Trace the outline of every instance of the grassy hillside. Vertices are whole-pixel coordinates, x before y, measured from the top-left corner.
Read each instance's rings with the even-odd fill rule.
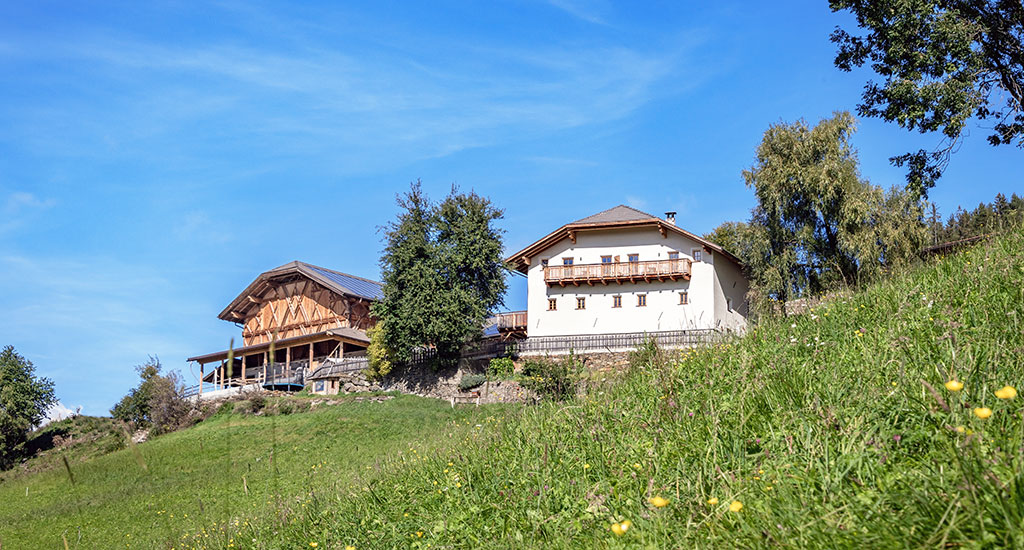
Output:
[[[413,457],[472,438],[473,425],[504,409],[491,407],[451,409],[447,403],[407,395],[380,403],[356,402],[352,396],[335,405],[321,405],[310,412],[281,414],[299,406],[272,402],[279,415],[257,416],[224,410],[193,428],[159,437],[134,448],[118,451],[80,463],[71,455],[72,481],[57,454],[46,460],[59,466],[29,475],[12,476],[0,483],[0,548],[62,549],[69,548],[182,548],[182,536],[217,532],[228,527],[244,526],[249,518],[287,517],[290,509],[302,509],[310,495],[338,493],[364,477],[374,475],[388,457],[400,451]],[[97,446],[80,447],[100,452]]]
[[[77,416],[51,423],[32,434],[27,444],[27,460],[7,471],[0,471],[0,483],[19,477],[46,470],[63,467],[63,460],[67,459],[72,464],[98,457],[125,447],[125,436],[123,431],[113,419],[108,417]]]
[[[1024,377],[1024,240],[1016,235],[939,262],[796,317],[763,323],[750,336],[720,347],[668,357],[650,353],[636,361],[631,371],[571,403],[537,406],[503,422],[486,422],[476,443],[414,463],[387,469],[339,491],[310,495],[306,507],[235,529],[223,537],[191,539],[190,543],[206,547],[285,548],[585,548],[793,547],[797,548],[1024,547],[1024,449],[1021,398],[999,399],[994,392],[1007,384],[1018,386]],[[956,393],[943,387],[952,378],[964,383]],[[990,418],[976,416],[976,407],[991,408]]]

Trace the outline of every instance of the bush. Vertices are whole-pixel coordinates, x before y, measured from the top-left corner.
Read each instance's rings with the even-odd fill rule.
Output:
[[[468,391],[481,385],[488,380],[484,374],[469,374],[462,377],[459,382],[459,389],[464,392]]]
[[[498,380],[504,380],[512,378],[514,375],[514,363],[512,359],[507,357],[501,358],[494,358],[490,360],[488,367],[488,375],[491,379]]]
[[[520,384],[543,398],[559,401],[564,400],[575,395],[580,381],[583,368],[582,363],[571,353],[567,356],[557,359],[530,359],[524,363]]]
[[[191,409],[191,404],[183,397],[183,387],[180,376],[175,372],[168,373],[165,377],[159,374],[162,366],[158,358],[151,356],[145,364],[135,367],[141,378],[140,384],[121,399],[111,411],[113,417],[136,427],[150,427],[152,435],[170,432],[178,429],[184,425]]]

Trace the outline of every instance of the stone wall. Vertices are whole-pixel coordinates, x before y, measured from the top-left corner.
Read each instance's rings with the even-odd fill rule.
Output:
[[[381,391],[392,391],[450,401],[454,399],[460,402],[476,402],[476,396],[481,404],[505,402],[531,402],[535,400],[534,394],[513,380],[490,381],[468,392],[461,391],[457,384],[464,375],[485,373],[489,360],[462,360],[456,368],[443,369],[435,372],[425,369],[412,372],[404,371],[394,372],[380,379],[370,380],[361,372],[343,374],[337,380],[325,381],[325,393],[329,395]],[[582,361],[586,369],[593,371],[608,371],[624,369],[628,366],[629,352],[577,353],[576,358]],[[528,359],[542,359],[559,360],[562,356],[547,357],[535,357],[515,359],[516,371],[520,370]]]

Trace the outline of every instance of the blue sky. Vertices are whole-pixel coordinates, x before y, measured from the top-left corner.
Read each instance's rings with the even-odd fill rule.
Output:
[[[680,226],[705,233],[723,221],[746,219],[754,198],[741,179],[768,124],[802,118],[813,123],[837,110],[854,109],[868,73],[835,70],[829,32],[851,18],[828,11],[827,2],[618,3],[578,0],[483,2],[255,3],[122,2],[108,3],[7,2],[0,6],[0,337],[34,362],[39,374],[52,378],[63,403],[102,415],[137,381],[132,367],[155,355],[192,381],[186,356],[223,349],[241,331],[215,315],[260,272],[296,259],[364,276],[377,277],[381,226],[395,216],[394,196],[419,177],[433,197],[442,197],[453,183],[481,192],[505,210],[506,246],[515,250],[564,223],[624,202],[655,214],[678,210]],[[975,127],[932,196],[944,215],[1003,193],[1023,193],[1020,149],[989,147],[982,128]],[[903,185],[902,172],[888,165],[888,156],[936,142],[875,120],[863,120],[855,138],[864,176],[880,186]],[[524,307],[526,286],[517,278],[507,299],[510,310]]]

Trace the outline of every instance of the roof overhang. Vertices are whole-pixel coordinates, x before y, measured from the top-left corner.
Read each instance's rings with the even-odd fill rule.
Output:
[[[650,219],[610,222],[588,223],[573,223],[564,225],[506,259],[506,264],[510,265],[513,269],[523,274],[527,273],[532,258],[564,239],[569,239],[575,243],[577,234],[586,231],[611,230],[627,228],[653,228],[658,230],[664,238],[670,232],[682,235],[700,244],[706,249],[722,255],[731,261],[742,267],[740,260],[719,245],[715,244],[662,219],[654,218]]]
[[[220,319],[236,323],[244,321],[251,312],[262,304],[261,297],[278,283],[285,282],[299,278],[307,278],[327,289],[340,295],[348,296],[361,301],[374,301],[373,298],[345,291],[307,264],[296,261],[262,273],[218,315]]]
[[[329,340],[337,341],[365,347],[369,345],[369,339],[364,331],[352,328],[336,328],[320,332],[281,339],[271,343],[256,344],[188,358],[188,362],[196,362],[203,364],[227,360],[229,355],[237,358],[262,353],[269,350],[272,345],[278,349]]]

